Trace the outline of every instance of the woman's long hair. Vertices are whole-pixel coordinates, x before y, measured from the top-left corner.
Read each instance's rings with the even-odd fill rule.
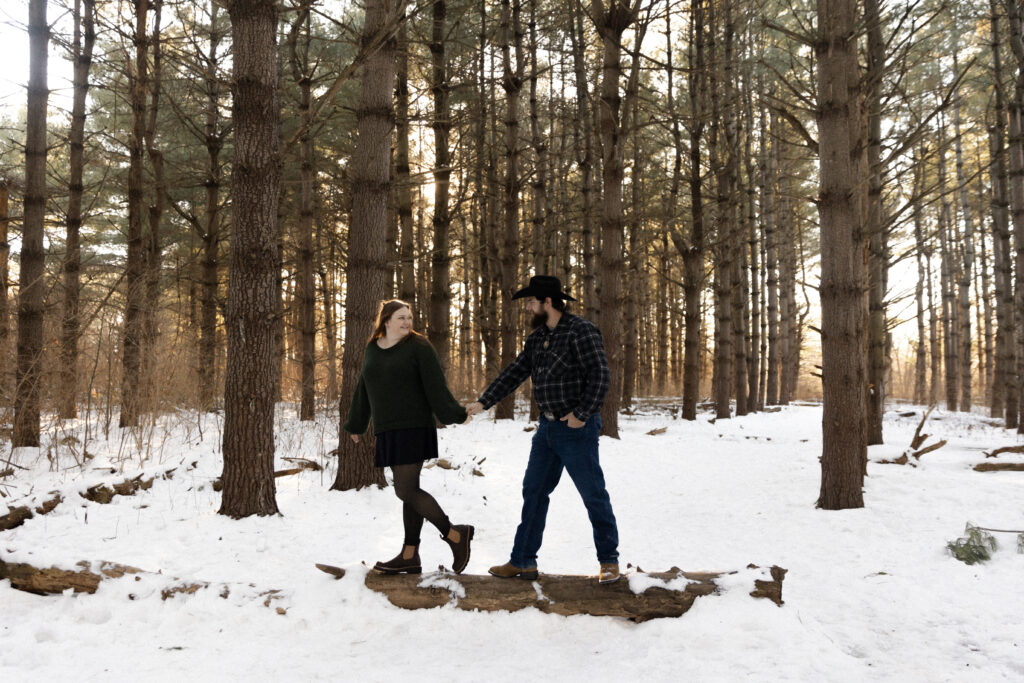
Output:
[[[396,312],[402,308],[411,308],[407,302],[397,299],[383,301],[380,305],[376,318],[373,332],[366,343],[370,343],[386,336],[386,324]],[[413,329],[408,336],[423,336]]]

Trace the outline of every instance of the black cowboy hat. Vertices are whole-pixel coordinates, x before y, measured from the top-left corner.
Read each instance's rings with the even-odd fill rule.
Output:
[[[532,296],[542,301],[546,298],[559,299],[573,301],[577,300],[562,290],[561,282],[557,277],[545,275],[537,275],[530,278],[529,285],[515,293],[511,299],[515,299]]]

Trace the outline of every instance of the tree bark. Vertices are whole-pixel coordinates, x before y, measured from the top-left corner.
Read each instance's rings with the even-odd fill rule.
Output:
[[[221,215],[220,190],[222,184],[220,155],[223,147],[224,134],[220,127],[220,81],[215,73],[222,57],[217,53],[224,33],[218,24],[220,5],[212,0],[210,7],[210,22],[209,45],[206,61],[209,66],[205,82],[205,118],[204,131],[207,156],[206,177],[204,184],[206,197],[202,237],[201,276],[202,285],[200,322],[199,383],[200,406],[203,411],[213,410],[216,394],[217,310],[218,306],[220,219]]]
[[[879,0],[864,0],[864,20],[867,26],[867,60],[865,104],[867,117],[868,137],[867,143],[868,189],[865,228],[869,242],[868,287],[869,306],[868,341],[867,445],[883,444],[883,418],[887,391],[886,382],[886,342],[887,332],[885,302],[885,279],[887,243],[883,199],[883,181],[885,173],[882,163],[882,86],[886,69],[882,17]]]
[[[601,224],[602,246],[600,253],[600,321],[610,372],[610,385],[601,410],[602,434],[618,439],[618,411],[622,388],[622,279],[624,267],[623,245],[624,235],[622,196],[624,142],[621,120],[619,86],[622,74],[621,53],[622,34],[635,20],[640,4],[634,0],[610,0],[606,7],[603,0],[593,0],[592,18],[602,39],[603,55],[600,118],[602,149],[602,175],[603,197]]]
[[[125,284],[125,306],[122,345],[122,381],[120,423],[121,428],[137,426],[140,408],[141,357],[144,331],[143,326],[143,300],[145,292],[145,272],[143,238],[143,212],[144,192],[143,161],[146,115],[146,96],[148,88],[148,39],[147,28],[148,0],[137,0],[135,32],[133,38],[135,49],[135,69],[131,79],[131,91],[130,100],[132,124],[129,145],[127,258]]]
[[[7,179],[0,179],[0,356],[6,364],[8,357],[8,340],[10,336],[10,318],[8,292],[9,262],[10,257],[9,230],[9,185]],[[6,401],[9,397],[8,370],[0,371],[0,400]]]
[[[447,35],[446,16],[447,0],[432,0],[432,31],[430,44],[431,62],[431,91],[434,107],[431,125],[434,135],[434,160],[433,245],[431,261],[431,286],[429,316],[429,338],[440,358],[442,367],[446,372],[449,366],[450,325],[451,309],[449,235],[451,221],[449,208],[450,164],[449,136],[451,124],[448,100],[449,90],[446,49]]]
[[[408,54],[408,17],[403,15],[400,22],[396,45],[396,93],[395,97],[396,115],[395,178],[397,213],[399,228],[399,262],[398,297],[410,305],[411,309],[416,311],[415,260],[415,250],[413,230],[412,185],[410,176],[409,143],[410,125],[409,121]]]
[[[144,136],[146,150],[153,173],[152,203],[148,207],[148,230],[144,244],[145,290],[142,323],[142,342],[140,346],[140,387],[139,404],[142,412],[154,411],[156,349],[159,333],[159,319],[160,277],[162,266],[161,226],[167,189],[164,170],[163,153],[156,145],[156,133],[161,87],[162,59],[160,34],[163,0],[153,0],[154,19],[151,43],[152,55],[152,73],[148,83],[150,99]]]
[[[29,80],[27,92],[24,214],[19,272],[17,370],[12,447],[38,447],[40,443],[40,401],[42,370],[44,300],[44,222],[45,218],[47,137],[46,124],[48,91],[47,78],[47,53],[49,38],[45,0],[29,0]]]
[[[523,34],[520,20],[521,0],[502,0],[501,20],[502,86],[506,94],[505,145],[506,168],[503,189],[503,231],[499,245],[501,282],[501,316],[500,320],[501,354],[501,367],[508,367],[517,356],[516,333],[516,314],[518,309],[510,299],[518,284],[520,183],[519,172],[520,149],[519,144],[519,103],[523,82],[524,64],[522,44]],[[513,419],[515,392],[498,404],[494,414],[497,419]]]
[[[359,288],[347,287],[345,337],[342,362],[343,374],[339,412],[338,474],[331,489],[346,490],[385,485],[382,470],[373,466],[373,438],[364,438],[358,445],[352,442],[340,427],[346,418],[362,367],[366,341],[370,335],[379,302],[386,294],[387,267],[385,242],[388,222],[387,201],[390,191],[390,159],[394,122],[393,94],[395,85],[396,33],[405,11],[405,3],[400,1],[393,6],[385,0],[372,0],[367,3],[362,39],[364,45],[368,45],[379,35],[387,36],[379,50],[367,59],[361,73],[360,93],[356,111],[358,136],[352,164],[352,216],[349,232],[347,283],[359,283]]]
[[[574,132],[581,138],[576,146],[582,198],[581,237],[583,256],[583,296],[584,316],[596,324],[600,322],[598,318],[597,274],[596,263],[597,246],[593,230],[593,135],[589,83],[585,61],[586,47],[581,0],[570,0],[570,13],[572,24],[571,38],[574,69],[578,126]]]
[[[72,57],[74,70],[72,116],[69,134],[69,194],[63,269],[64,289],[64,303],[62,321],[60,375],[60,388],[58,394],[58,415],[65,420],[77,417],[77,377],[79,331],[81,250],[80,245],[80,230],[82,222],[82,211],[84,152],[85,109],[95,36],[94,30],[95,0],[84,0],[84,11],[82,0],[76,0],[74,14],[74,31]],[[1,235],[0,242],[7,242]]]
[[[925,258],[929,248],[924,240],[922,201],[917,201],[912,209],[915,243],[915,254],[918,278],[915,287],[917,334],[917,342],[915,366],[914,403],[924,404],[927,393],[927,360],[925,322],[924,287],[926,279]],[[913,163],[913,196],[921,198],[924,185],[923,154],[920,158],[916,154]]]
[[[313,70],[309,63],[311,3],[302,3],[288,37],[292,76],[299,90],[300,135],[299,140],[300,166],[300,199],[297,241],[297,275],[300,337],[299,350],[301,371],[299,416],[301,421],[313,421],[315,413],[315,313],[316,299],[313,234],[315,217],[316,171],[314,142],[311,130],[313,112],[312,95]],[[300,34],[303,40],[301,48],[299,44]]]
[[[227,360],[226,371],[221,514],[235,518],[278,513],[274,472],[274,362],[276,305],[280,259],[277,234],[280,179],[278,72],[276,37],[278,14],[275,0],[232,0],[227,8],[231,17],[233,49],[232,106],[235,142],[231,189],[232,209],[229,284],[225,323],[227,334]]]
[[[820,180],[819,211],[821,230],[822,273],[820,290],[822,319],[823,448],[821,460],[821,484],[818,507],[831,510],[863,507],[863,482],[867,452],[865,426],[866,357],[864,243],[860,198],[856,185],[862,171],[860,158],[863,142],[859,106],[860,89],[856,45],[856,4],[851,0],[817,0],[818,38],[816,45]]]

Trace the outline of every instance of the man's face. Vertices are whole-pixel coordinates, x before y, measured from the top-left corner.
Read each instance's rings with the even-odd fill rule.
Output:
[[[531,316],[531,328],[536,329],[547,323],[548,319],[548,312],[550,309],[550,299],[540,300],[534,297],[526,297],[525,302],[526,306],[526,310]]]

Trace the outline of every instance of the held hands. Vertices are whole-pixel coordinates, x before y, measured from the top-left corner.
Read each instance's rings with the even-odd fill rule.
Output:
[[[472,403],[468,403],[463,407],[466,409],[469,419],[476,415],[480,413],[484,412],[484,406],[479,402],[473,402]]]
[[[568,426],[573,429],[578,429],[584,426],[585,422],[581,421],[571,412],[565,416],[561,418],[561,421],[567,421]]]

